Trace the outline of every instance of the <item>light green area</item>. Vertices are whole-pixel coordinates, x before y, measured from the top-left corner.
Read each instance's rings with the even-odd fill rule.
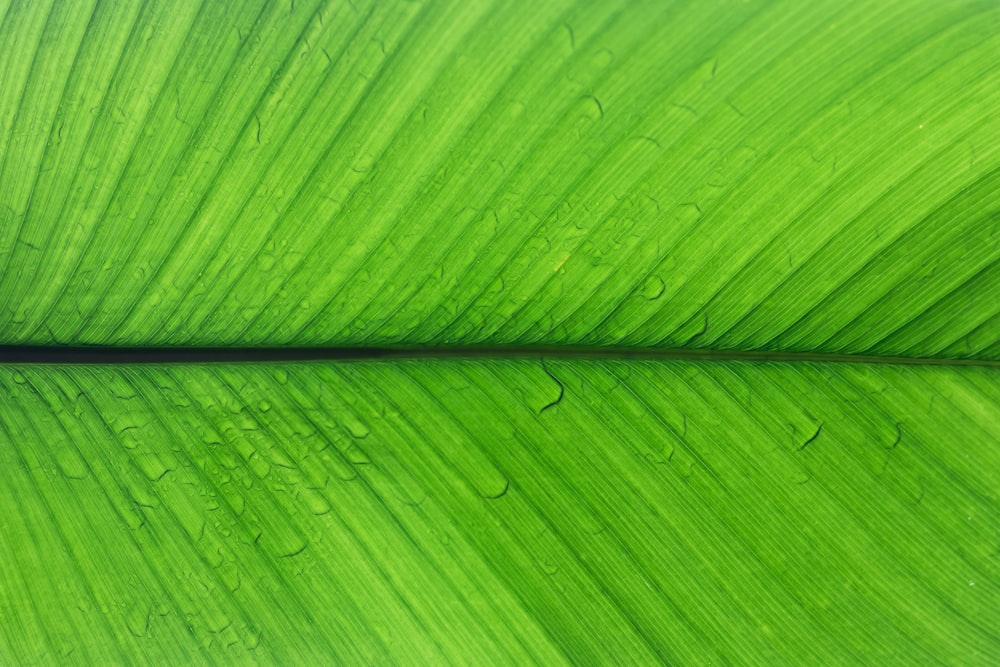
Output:
[[[424,360],[411,362],[101,368],[20,367],[0,371],[0,389],[11,399],[0,414],[2,533],[0,661],[181,664],[214,662],[476,664],[742,663],[779,664],[995,664],[1000,658],[1000,391],[995,369],[683,362]]]
[[[0,8],[0,342],[185,345],[267,344],[568,343],[1000,358],[1000,5],[993,1],[785,2],[690,1],[398,2],[107,2],[49,0]]]
[[[0,0],[0,345],[382,345],[504,346],[509,356],[546,344],[550,357],[192,366],[0,366],[0,664],[763,664],[1000,664],[1000,118],[1000,5],[995,0],[581,1]],[[993,366],[832,363],[832,355],[993,361]],[[706,360],[614,359],[616,348],[641,353],[680,347]]]

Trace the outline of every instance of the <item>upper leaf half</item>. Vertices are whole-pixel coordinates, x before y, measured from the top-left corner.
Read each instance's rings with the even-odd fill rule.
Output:
[[[995,2],[624,2],[241,2],[56,2],[0,4],[0,343],[197,344],[574,343],[1000,358],[1000,9]]]

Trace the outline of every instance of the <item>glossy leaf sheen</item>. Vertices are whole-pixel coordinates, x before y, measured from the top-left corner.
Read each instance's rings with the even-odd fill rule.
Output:
[[[22,343],[168,344],[579,343],[998,357],[1000,91],[998,9],[993,2],[785,3],[333,3],[137,3],[128,10],[76,1],[8,8],[0,32],[3,67],[0,202],[0,290],[5,296],[0,341]]]
[[[1000,299],[1000,9],[994,1],[613,2],[220,2],[0,0],[0,344],[219,346],[504,345],[605,346],[975,360],[982,366],[523,358],[437,359],[210,365],[2,366],[0,379],[0,664],[378,663],[993,664],[1000,662]]]
[[[5,518],[3,609],[19,609],[18,624],[2,633],[4,653],[81,660],[215,661],[229,654],[273,664],[333,658],[347,662],[711,662],[927,662],[963,656],[968,662],[996,662],[998,651],[997,472],[1000,468],[998,391],[993,370],[687,362],[523,362],[486,360],[113,369],[33,367],[4,372],[2,387],[13,399],[0,424]]]

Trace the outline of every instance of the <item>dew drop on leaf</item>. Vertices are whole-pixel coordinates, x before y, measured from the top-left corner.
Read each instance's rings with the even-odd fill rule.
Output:
[[[258,269],[263,272],[268,272],[274,267],[277,261],[273,255],[267,254],[263,254],[258,257],[257,261]]]
[[[144,637],[148,634],[151,614],[151,608],[142,603],[133,603],[125,613],[125,621],[129,631],[134,637]]]
[[[252,473],[259,479],[264,479],[268,477],[271,471],[271,467],[267,460],[260,456],[258,452],[255,452],[249,456],[249,466]]]
[[[354,443],[353,443],[348,446],[344,452],[344,456],[352,465],[366,465],[371,463],[371,459],[365,451]]]
[[[661,297],[665,289],[665,285],[662,279],[658,276],[651,276],[646,279],[642,289],[642,296],[647,300],[655,300]]]
[[[366,438],[370,432],[367,426],[351,414],[344,418],[344,425],[352,437],[359,439]]]
[[[306,488],[301,492],[299,496],[310,512],[316,515],[323,515],[329,513],[331,509],[331,505],[320,490],[312,488]]]
[[[65,448],[57,453],[56,460],[60,470],[65,477],[78,480],[83,479],[87,476],[87,469],[86,464],[75,449]]]
[[[244,626],[240,632],[240,640],[244,648],[248,650],[254,650],[260,645],[263,633],[258,629],[251,626]]]
[[[149,481],[154,482],[162,480],[171,469],[161,458],[156,452],[150,452],[136,456],[136,462],[142,472]]]

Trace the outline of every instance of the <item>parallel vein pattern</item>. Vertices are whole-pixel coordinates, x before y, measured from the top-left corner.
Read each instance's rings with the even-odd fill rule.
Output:
[[[796,2],[658,1],[424,2],[320,1],[269,2],[43,1],[0,4],[0,343],[162,345],[554,344],[623,345],[1000,358],[1000,9],[991,1]]]
[[[0,392],[9,397],[0,413],[0,563],[0,662],[168,664],[361,662],[516,664],[531,663],[994,664],[1000,660],[1000,448],[1000,394],[994,369],[677,362],[487,361],[483,360],[154,367],[9,367],[0,371]]]

